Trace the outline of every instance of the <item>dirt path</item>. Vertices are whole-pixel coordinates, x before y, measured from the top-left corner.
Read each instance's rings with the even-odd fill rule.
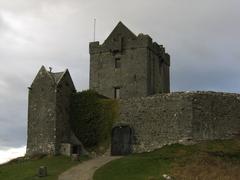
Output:
[[[59,180],[92,180],[94,172],[99,168],[105,164],[113,160],[120,158],[119,156],[114,156],[104,155],[106,156],[101,156],[94,159],[93,159],[83,162],[80,164],[71,168],[63,173],[59,176]]]

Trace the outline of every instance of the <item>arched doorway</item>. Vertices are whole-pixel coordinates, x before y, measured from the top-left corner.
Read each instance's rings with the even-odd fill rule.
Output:
[[[111,155],[126,155],[131,153],[132,151],[132,138],[133,132],[131,128],[127,125],[121,125],[117,126],[112,129],[111,150]]]

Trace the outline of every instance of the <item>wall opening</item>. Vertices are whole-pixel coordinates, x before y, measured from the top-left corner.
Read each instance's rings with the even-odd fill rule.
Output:
[[[81,146],[79,145],[73,145],[72,148],[72,154],[81,154]]]
[[[115,87],[114,90],[114,98],[116,99],[120,99],[120,88],[119,87]]]
[[[115,58],[115,69],[119,69],[121,67],[121,63],[120,58]]]
[[[111,155],[126,155],[132,153],[132,140],[133,132],[131,128],[129,126],[125,125],[123,126],[119,126],[115,127],[112,129],[111,146]]]

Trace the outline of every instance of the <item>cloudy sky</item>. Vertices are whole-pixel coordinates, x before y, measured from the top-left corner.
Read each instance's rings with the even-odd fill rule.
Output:
[[[96,39],[102,43],[120,20],[136,34],[142,33],[150,35],[154,41],[164,45],[171,56],[171,91],[196,90],[205,90],[235,92],[239,92],[240,88],[240,50],[240,39],[239,35],[240,29],[240,0],[150,0],[146,1],[134,0],[48,0],[0,0],[0,121],[0,150],[9,152],[13,148],[21,148],[26,145],[27,115],[27,88],[31,83],[41,65],[53,67],[53,71],[61,71],[68,68],[78,90],[88,89],[89,67],[89,59],[88,48],[89,42],[93,40],[93,19],[97,18]]]

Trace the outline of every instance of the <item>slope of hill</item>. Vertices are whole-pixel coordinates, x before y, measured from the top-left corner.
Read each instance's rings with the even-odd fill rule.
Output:
[[[240,179],[240,139],[234,139],[232,140],[226,140],[204,141],[194,145],[188,145],[188,146],[177,144],[166,146],[154,152],[130,155],[117,160],[115,160],[105,165],[96,171],[94,175],[94,180],[155,180],[164,179],[163,175],[167,175],[171,177],[171,179],[186,180],[196,179],[203,180],[222,179],[220,180],[228,179],[235,180]],[[40,179],[46,180],[57,180],[59,174],[60,174],[71,167],[76,165],[80,162],[71,161],[70,158],[62,156],[58,156],[54,157],[46,157],[27,160],[20,158],[3,165],[0,165],[0,180],[28,180],[39,179],[36,177],[37,171],[40,166],[48,166],[48,176]],[[80,160],[87,160],[85,156]]]
[[[38,168],[41,166],[46,166],[48,171],[48,176],[43,178],[40,178],[43,180],[56,180],[58,179],[58,175],[60,174],[71,167],[78,164],[80,162],[76,161],[71,161],[70,157],[60,156],[50,157],[44,156],[46,157],[39,157],[34,159],[28,160],[24,160],[24,158],[19,158],[2,165],[0,165],[0,180],[30,180],[39,179],[36,175],[37,175]],[[87,159],[87,157],[82,157],[81,160],[82,161]]]
[[[228,179],[235,180],[240,179],[240,139],[236,139],[232,140],[225,140],[205,141],[198,144],[185,146],[185,145],[176,144],[167,146],[153,152],[132,155],[110,162],[96,171],[94,175],[94,180],[153,180],[166,179],[167,175],[171,177],[171,179],[186,180],[197,179],[202,180],[202,179],[206,180],[221,179],[221,180]]]

